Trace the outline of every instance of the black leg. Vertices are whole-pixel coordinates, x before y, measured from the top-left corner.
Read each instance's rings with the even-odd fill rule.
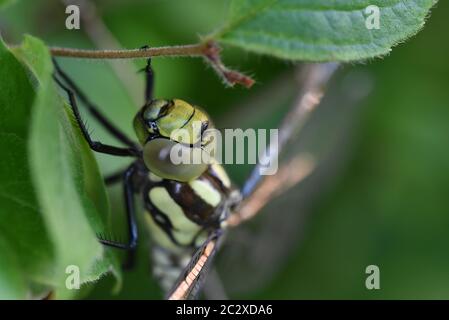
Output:
[[[105,129],[120,141],[126,145],[132,148],[136,148],[136,144],[118,129],[99,111],[98,107],[93,104],[75,83],[60,67],[56,60],[53,57],[53,65],[54,63],[56,73],[62,78],[74,93],[78,96],[82,103],[86,106],[88,110],[97,121],[102,124]]]
[[[151,58],[147,59],[147,64],[145,68],[146,79],[145,98],[146,103],[150,102],[153,98],[154,82],[154,73],[151,64]]]
[[[134,196],[133,176],[136,170],[136,169],[133,163],[125,172],[123,175],[124,185],[124,193],[126,209],[128,232],[129,239],[127,243],[122,243],[117,241],[100,238],[100,242],[105,245],[121,249],[128,250],[134,250],[137,244],[138,235],[137,224],[135,215]]]
[[[108,185],[112,185],[114,184],[122,181],[125,170],[124,171],[123,169],[119,171],[111,174],[105,177],[104,180],[105,184]]]
[[[69,98],[70,104],[76,120],[86,141],[87,141],[91,149],[97,152],[118,156],[127,156],[140,157],[141,152],[137,148],[133,147],[122,148],[104,144],[100,142],[92,140],[81,118],[77,105],[75,96],[73,92],[66,86],[55,76],[54,77],[55,80],[61,88],[65,90]]]
[[[147,63],[146,67],[141,71],[144,71],[146,76],[145,99],[145,103],[146,103],[150,102],[153,98],[154,80],[154,73],[151,64],[151,58],[147,58]],[[141,50],[145,50],[149,48],[149,45],[145,45],[140,48]]]
[[[135,267],[136,261],[136,248],[132,248],[126,252],[126,256],[125,260],[122,265],[122,268],[127,271],[132,269]]]

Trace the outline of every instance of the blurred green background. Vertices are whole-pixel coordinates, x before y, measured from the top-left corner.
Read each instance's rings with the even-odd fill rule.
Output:
[[[447,39],[449,2],[439,1],[424,29],[417,36],[395,48],[389,56],[360,64],[345,65],[330,85],[328,95],[291,149],[306,150],[317,155],[321,161],[317,171],[299,186],[270,204],[258,219],[229,234],[226,245],[217,262],[217,270],[227,296],[234,298],[357,298],[375,299],[384,298],[449,298],[449,43]],[[297,65],[225,47],[224,60],[229,65],[254,76],[258,83],[251,89],[225,88],[217,77],[197,58],[154,58],[157,97],[178,97],[203,106],[211,115],[218,127],[275,127],[298,90],[295,80]],[[94,1],[99,15],[116,40],[125,48],[193,43],[220,26],[229,1],[188,0],[180,1]],[[143,100],[143,78],[136,71],[144,65],[144,61],[107,63],[73,59],[60,59],[62,66],[105,112],[111,114],[121,128],[132,135],[131,119]],[[0,28],[3,38],[9,43],[19,43],[25,32],[43,39],[49,45],[94,49],[98,44],[86,35],[85,24],[78,30],[65,30],[65,6],[57,0],[18,1],[0,14]],[[123,290],[117,295],[111,294],[114,279],[107,277],[91,287],[86,297],[94,299],[115,298],[160,298],[161,294],[151,277],[148,241],[142,241],[136,270],[125,273]],[[380,268],[380,290],[367,290],[365,268],[372,263]],[[119,186],[110,190],[117,232],[122,232],[120,190]],[[121,161],[105,156],[98,156],[102,172],[107,173],[126,165]],[[235,183],[241,184],[251,167],[226,166]],[[96,137],[107,142],[112,140],[90,119],[88,124]],[[219,296],[220,286],[214,280],[209,285],[209,297]],[[124,71],[120,79],[113,68]]]

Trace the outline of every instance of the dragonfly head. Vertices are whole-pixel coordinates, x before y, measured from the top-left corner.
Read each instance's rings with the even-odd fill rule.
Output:
[[[145,104],[137,114],[134,119],[134,129],[139,140],[143,147],[143,159],[148,169],[155,174],[162,178],[180,181],[190,181],[201,175],[207,169],[208,165],[205,161],[193,161],[193,157],[201,157],[203,152],[203,148],[209,141],[204,133],[206,129],[210,127],[210,122],[208,116],[200,109],[182,100],[178,99],[169,100],[157,99]],[[180,163],[179,154],[183,154],[184,161]],[[185,161],[190,158],[192,161]]]

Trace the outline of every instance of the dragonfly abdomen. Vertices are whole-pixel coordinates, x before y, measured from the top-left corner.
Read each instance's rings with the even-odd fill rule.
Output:
[[[221,224],[226,218],[230,211],[231,203],[235,203],[235,191],[231,187],[225,171],[217,163],[210,166],[207,171],[197,178],[188,182],[182,182],[161,178],[151,173],[148,177],[148,183],[143,189],[143,194],[145,206],[147,212],[146,219],[154,246],[152,255],[153,259],[153,270],[163,289],[168,288],[173,284],[180,271],[186,266],[194,250],[198,248],[206,239],[210,231],[222,228]]]

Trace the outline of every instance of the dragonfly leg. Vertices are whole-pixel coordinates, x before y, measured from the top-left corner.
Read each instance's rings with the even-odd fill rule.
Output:
[[[146,66],[141,71],[145,72],[146,83],[145,86],[145,102],[148,103],[153,99],[154,83],[154,73],[153,69],[151,65],[151,58],[149,58],[148,57]],[[150,46],[146,45],[140,48],[141,50],[145,50],[149,48],[149,47]]]
[[[135,165],[133,164],[123,173],[124,187],[124,195],[125,199],[126,213],[128,229],[128,233],[129,239],[127,243],[122,243],[117,241],[105,239],[100,237],[100,241],[102,244],[120,249],[129,250],[134,250],[137,244],[138,236],[137,224],[136,219],[135,213],[134,194],[133,176],[136,171]]]
[[[141,152],[135,147],[117,147],[101,143],[102,142],[92,140],[88,131],[83,121],[79,112],[75,95],[71,89],[64,84],[55,76],[53,77],[57,83],[62,89],[66,91],[69,99],[69,104],[73,112],[76,121],[85,139],[89,145],[92,150],[101,153],[118,156],[125,156],[140,157]]]
[[[53,59],[53,62],[55,69],[56,74],[64,81],[66,85],[62,86],[65,91],[70,90],[74,96],[77,96],[80,100],[87,108],[87,109],[94,118],[112,135],[127,146],[131,148],[136,148],[136,144],[130,139],[120,130],[109,121],[105,115],[101,112],[97,106],[93,103],[89,99],[69,76],[64,72],[55,59]],[[57,82],[61,85],[62,82],[58,80]]]

